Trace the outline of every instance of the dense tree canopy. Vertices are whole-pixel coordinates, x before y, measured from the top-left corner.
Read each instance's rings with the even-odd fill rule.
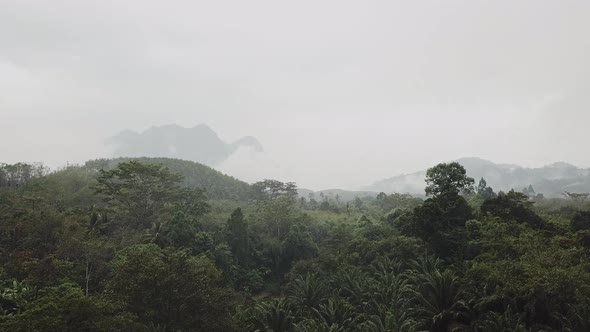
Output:
[[[383,193],[347,199],[328,193],[300,198],[296,184],[267,179],[250,186],[221,176],[207,168],[169,159],[103,160],[48,173],[23,164],[0,167],[0,294],[0,331],[332,331],[590,331],[590,203],[580,199],[543,199],[526,187],[527,194],[514,191],[495,193],[482,178],[474,194],[472,181],[459,163],[440,164],[427,171],[427,200],[401,193]]]

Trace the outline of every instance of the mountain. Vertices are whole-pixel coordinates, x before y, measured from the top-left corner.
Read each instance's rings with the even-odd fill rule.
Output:
[[[144,163],[157,164],[167,167],[173,172],[182,175],[186,186],[204,188],[207,190],[207,196],[212,199],[220,199],[247,200],[250,193],[250,185],[232,177],[224,174],[209,167],[195,162],[185,160],[166,158],[128,158],[100,159],[86,162],[83,168],[87,170],[112,169],[119,163],[134,160]]]
[[[232,153],[242,147],[248,147],[260,152],[264,149],[256,138],[248,136],[231,143],[226,143],[218,137],[217,133],[205,124],[201,124],[191,128],[187,128],[176,125],[169,125],[152,127],[141,133],[130,131],[124,131],[109,139],[109,142],[115,145],[114,157],[168,157],[194,161],[211,166],[215,166],[227,159]]]
[[[511,164],[497,164],[490,161],[478,158],[464,158],[455,160],[466,168],[468,176],[473,177],[477,183],[482,177],[486,179],[487,184],[496,191],[502,190],[506,191],[511,189],[520,190],[531,185],[537,193],[542,193],[546,196],[551,197],[560,196],[564,191],[577,192],[590,192],[590,169],[585,169],[563,162],[559,162],[538,168],[528,168]],[[423,170],[415,173],[401,175],[375,182],[363,190],[382,192],[407,192],[415,194],[423,194],[425,185],[424,178],[427,171]]]

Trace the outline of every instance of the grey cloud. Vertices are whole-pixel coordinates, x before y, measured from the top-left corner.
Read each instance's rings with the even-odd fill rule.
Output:
[[[57,1],[6,0],[0,6],[0,111],[4,120],[0,124],[0,149],[5,160],[44,160],[56,165],[110,154],[102,140],[124,129],[142,131],[153,125],[173,123],[188,127],[207,122],[228,142],[245,135],[255,135],[266,148],[267,156],[254,158],[254,162],[279,164],[277,175],[315,189],[326,187],[358,187],[384,177],[424,168],[438,161],[476,155],[490,160],[535,166],[561,159],[587,166],[590,162],[575,143],[589,139],[583,124],[588,122],[590,57],[590,3],[583,0],[573,1],[311,1],[283,2],[266,0],[244,1]],[[228,172],[247,159],[250,154],[243,151],[227,165]],[[274,172],[275,167],[249,167]],[[261,176],[247,173],[249,180]]]

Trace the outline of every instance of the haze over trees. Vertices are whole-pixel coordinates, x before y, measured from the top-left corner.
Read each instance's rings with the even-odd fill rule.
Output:
[[[0,13],[0,332],[590,332],[590,155],[586,146],[590,139],[590,0],[448,1],[289,1],[1,0]]]
[[[539,168],[528,168],[517,165],[498,164],[478,158],[462,158],[457,160],[467,170],[467,175],[477,180],[484,178],[488,185],[498,191],[508,191],[512,189],[521,190],[521,188],[533,189],[537,194],[541,193],[549,197],[559,197],[566,191],[577,193],[583,193],[590,192],[590,169],[579,168],[570,164],[558,162]],[[422,194],[426,171],[421,171],[410,174],[401,175],[378,181],[363,188],[366,190],[376,192],[408,192],[414,194]]]
[[[320,193],[302,197],[295,184],[270,179],[249,185],[193,162],[161,158],[95,160],[82,165],[48,173],[43,167],[24,164],[2,165],[0,196],[0,330],[5,331],[441,331],[587,331],[590,326],[590,202],[570,192],[563,198],[540,198],[534,188],[525,187],[525,192],[493,190],[484,178],[475,183],[459,162],[437,164],[426,172],[425,199],[398,193],[344,199],[337,195]]]

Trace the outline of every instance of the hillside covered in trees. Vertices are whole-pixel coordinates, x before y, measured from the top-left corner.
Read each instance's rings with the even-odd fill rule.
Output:
[[[97,160],[51,173],[41,165],[0,164],[0,331],[291,331],[296,332],[385,331],[590,331],[590,205],[584,193],[572,193],[566,198],[546,198],[527,192],[493,190],[484,179],[471,179],[462,165],[456,162],[435,165],[424,174],[426,199],[400,193],[342,199],[337,195],[300,196],[296,184],[267,180],[250,185],[199,164],[175,159],[125,158],[110,160]]]
[[[196,162],[178,159],[166,158],[153,158],[144,157],[140,158],[128,158],[100,159],[86,162],[82,169],[90,171],[97,172],[102,169],[114,169],[118,164],[132,160],[138,161],[144,163],[158,164],[168,168],[173,172],[182,176],[181,185],[191,187],[198,187],[206,190],[209,198],[214,199],[228,199],[247,200],[249,193],[249,186],[248,184],[202,164]]]

